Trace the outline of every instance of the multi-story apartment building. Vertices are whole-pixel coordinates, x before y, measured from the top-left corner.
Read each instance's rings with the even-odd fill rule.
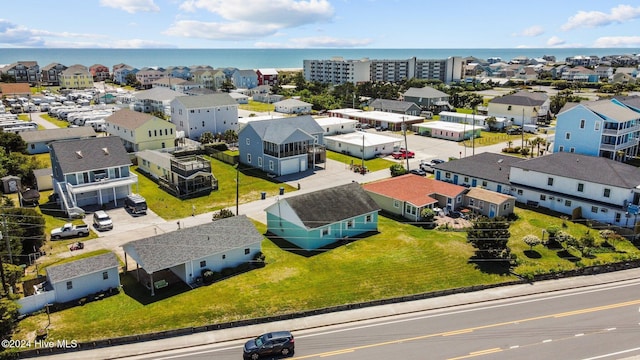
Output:
[[[42,68],[41,75],[41,80],[43,84],[55,86],[59,86],[59,74],[63,71],[67,69],[67,66],[59,63],[52,63]]]
[[[624,103],[632,100],[609,99],[577,104],[564,108],[557,116],[557,120],[553,152],[573,152],[587,155],[605,157],[611,159],[623,160],[638,154],[638,144],[640,140],[640,112],[635,111]]]
[[[366,58],[359,60],[345,60],[339,56],[328,60],[304,60],[303,67],[303,72],[306,80],[326,83],[339,84],[348,82],[357,83],[370,81],[375,82],[397,82],[413,78],[435,80],[439,80],[445,83],[457,82],[463,78],[463,61],[461,57],[450,57],[446,59],[420,59],[414,58],[399,60],[371,60]]]
[[[69,67],[63,71],[59,75],[59,82],[61,88],[73,89],[88,89],[94,87],[93,77],[86,66],[78,64]]]
[[[351,83],[355,84],[370,81],[370,66],[371,62],[369,59],[353,60],[346,60],[341,57],[335,57],[329,60],[303,60],[303,72],[304,76],[307,81],[315,81],[323,83],[340,84],[347,83]]]

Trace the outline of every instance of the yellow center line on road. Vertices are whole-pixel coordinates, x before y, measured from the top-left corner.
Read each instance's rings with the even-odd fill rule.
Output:
[[[336,354],[349,352],[388,345],[400,344],[401,343],[437,337],[452,336],[462,334],[470,333],[474,331],[510,325],[538,320],[566,317],[618,308],[640,304],[640,299],[632,301],[595,307],[560,313],[522,319],[461,329],[457,330],[438,333],[422,335],[420,336],[364,345],[329,352],[307,355],[294,358],[297,359],[306,359],[316,357],[322,357]],[[503,351],[499,348],[481,351],[480,353],[484,354],[484,352],[491,350],[492,352]],[[454,359],[462,359],[479,355],[476,353]],[[497,349],[497,351],[492,351]]]
[[[479,356],[495,353],[503,351],[501,348],[493,348],[491,349],[483,350],[470,353],[469,355],[453,358],[447,359],[450,360],[456,360],[469,358]]]

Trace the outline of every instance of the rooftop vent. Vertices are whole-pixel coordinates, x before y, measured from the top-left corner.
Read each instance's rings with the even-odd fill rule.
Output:
[[[103,149],[102,147],[102,150],[104,154],[105,155],[109,155],[109,151],[108,148],[104,147]]]
[[[83,155],[81,151],[76,151],[76,154],[79,159],[82,159],[83,157]]]

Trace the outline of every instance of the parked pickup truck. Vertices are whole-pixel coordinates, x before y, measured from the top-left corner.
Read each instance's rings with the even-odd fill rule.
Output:
[[[394,152],[391,154],[394,159],[404,159],[408,157],[409,158],[413,158],[415,157],[415,153],[411,151],[408,151],[404,149],[400,149],[402,150]]]
[[[56,240],[64,238],[75,237],[83,237],[89,235],[89,229],[88,225],[84,224],[78,225],[74,225],[71,223],[67,223],[60,228],[56,228],[51,231],[51,239]]]

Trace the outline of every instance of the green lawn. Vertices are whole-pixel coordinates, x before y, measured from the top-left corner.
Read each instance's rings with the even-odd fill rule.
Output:
[[[213,211],[236,205],[236,171],[234,167],[218,160],[206,157],[210,160],[212,167],[212,172],[218,180],[218,190],[212,191],[209,195],[191,199],[181,200],[163,191],[152,181],[137,170],[137,166],[132,168],[138,174],[138,188],[133,190],[144,196],[150,209],[164,219],[169,220],[191,216],[193,206],[195,206],[196,214]],[[295,190],[295,188],[268,178],[262,172],[252,169],[248,169],[239,171],[239,204],[261,199],[261,192],[266,192],[268,196],[278,195],[280,187],[284,187],[286,192]]]
[[[159,290],[154,298],[129,276],[123,276],[124,291],[116,296],[51,314],[50,339],[75,339],[83,341],[254,318],[412,294],[482,284],[492,284],[515,280],[516,276],[484,273],[467,260],[473,255],[473,249],[466,241],[466,232],[429,230],[380,216],[379,227],[380,233],[311,257],[300,256],[281,249],[271,241],[265,239],[262,246],[267,266],[194,290],[187,290],[185,286],[176,285]],[[520,218],[512,224],[510,246],[521,263],[513,270],[517,273],[538,272],[576,268],[579,264],[558,256],[557,252],[539,246],[534,249],[540,254],[539,260],[524,254],[528,248],[521,239],[526,234],[541,234],[541,230],[553,224],[561,225],[562,221],[550,216],[517,209]],[[598,253],[594,259],[581,259],[584,266],[614,260],[637,258],[640,252],[627,242],[620,242],[615,253]],[[23,319],[16,337],[25,339],[46,321],[46,314],[39,314]],[[590,229],[582,225],[567,222],[566,230],[577,236]],[[256,227],[262,233],[266,232],[265,225],[257,223]]]
[[[250,99],[248,104],[241,104],[239,105],[239,109],[256,112],[272,112],[275,110],[275,106],[273,104],[269,104],[251,100]]]
[[[351,164],[360,166],[362,163],[362,159],[352,156],[331,151],[326,151],[327,158],[333,160],[349,165]],[[371,171],[376,171],[380,170],[389,169],[391,165],[395,164],[395,162],[386,159],[380,158],[373,158],[375,159],[365,160],[364,162],[366,167]]]

